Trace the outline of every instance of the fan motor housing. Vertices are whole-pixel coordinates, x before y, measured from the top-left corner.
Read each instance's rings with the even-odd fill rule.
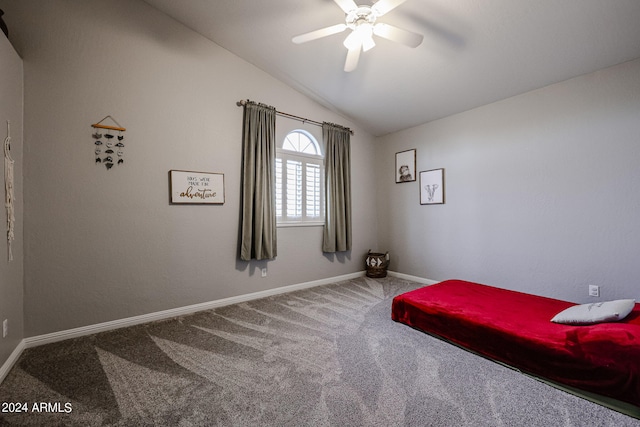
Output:
[[[346,18],[346,23],[347,27],[353,30],[363,24],[368,24],[372,26],[374,25],[377,18],[377,16],[370,6],[357,6],[359,7],[347,13]]]

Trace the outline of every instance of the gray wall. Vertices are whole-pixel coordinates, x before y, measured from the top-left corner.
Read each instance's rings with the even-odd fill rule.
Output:
[[[601,299],[622,298],[640,298],[640,221],[639,161],[640,157],[640,59],[594,73],[576,78],[460,114],[380,138],[377,142],[378,193],[380,214],[380,246],[391,252],[391,270],[435,280],[458,278],[578,302],[599,300],[587,296],[588,284],[601,285]],[[417,148],[417,171],[445,168],[446,204],[420,206],[419,201],[419,182],[394,184],[394,153]]]
[[[587,300],[587,284],[601,284],[603,298],[640,297],[637,293],[640,195],[634,187],[640,175],[636,164],[640,153],[640,61],[631,62],[375,140],[356,125],[326,109],[140,1],[116,0],[25,0],[18,2],[0,0],[16,48],[24,59],[25,93],[24,154],[24,336],[33,336],[363,270],[363,256],[368,248],[391,251],[391,270],[435,280],[455,277],[579,302]],[[356,130],[352,141],[355,247],[350,255],[333,257],[320,254],[322,228],[279,228],[279,255],[277,261],[244,263],[237,258],[242,111],[234,102],[246,98],[262,101],[297,115],[340,123]],[[169,206],[167,173],[171,168],[225,173],[226,204],[222,206]],[[418,170],[446,167],[447,204],[439,206],[419,206],[418,183],[394,184],[394,153],[412,148],[418,149]],[[109,171],[94,162],[91,124],[110,114],[127,127],[125,164]],[[0,349],[4,353],[20,339],[20,258],[6,289],[3,271],[1,292],[12,292],[9,312],[18,327]],[[279,133],[300,124],[279,118]],[[259,268],[268,267],[268,278],[260,278]]]
[[[25,336],[33,336],[152,312],[361,271],[366,250],[376,245],[375,199],[357,189],[369,187],[374,178],[373,138],[361,129],[185,27],[141,1],[29,0],[17,2],[0,1],[14,36],[16,48],[25,60]],[[321,227],[279,229],[279,254],[276,261],[244,263],[238,260],[242,109],[235,102],[247,98],[273,105],[282,111],[314,119],[339,123],[355,129],[352,145],[354,201],[354,249],[348,256],[324,256],[321,251]],[[168,204],[168,172],[171,168],[224,173],[226,202],[223,206],[172,206]],[[109,114],[125,127],[125,163],[110,170],[95,163],[91,125]],[[277,127],[298,127],[301,123],[279,118]],[[268,276],[261,279],[259,268],[268,267]]]
[[[3,183],[0,190],[2,200],[0,211],[0,284],[0,367],[4,363],[23,337],[23,178],[23,140],[22,136],[23,128],[23,62],[2,32],[0,35],[0,148],[0,179]],[[7,231],[7,212],[5,208],[4,169],[4,156],[3,151],[4,141],[7,136],[7,119],[11,125],[11,156],[14,161],[14,214],[15,218],[14,229],[15,239],[12,244],[13,261],[8,262]],[[4,319],[8,320],[9,330],[8,336],[3,339],[1,332],[1,324]]]

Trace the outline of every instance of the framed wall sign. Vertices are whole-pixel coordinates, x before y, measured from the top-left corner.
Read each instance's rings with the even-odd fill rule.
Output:
[[[444,181],[444,169],[437,169],[420,172],[420,205],[439,204],[445,204]]]
[[[170,194],[170,204],[224,204],[224,174],[220,173],[215,173],[175,170],[169,170]]]
[[[399,183],[416,181],[416,149],[396,153],[396,161],[395,165],[396,175],[396,183]]]

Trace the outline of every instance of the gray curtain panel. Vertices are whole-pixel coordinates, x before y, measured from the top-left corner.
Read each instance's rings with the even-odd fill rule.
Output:
[[[323,127],[323,138],[326,145],[325,168],[325,220],[323,240],[323,252],[351,251],[352,239],[351,194],[350,149],[350,131],[345,127],[324,122]]]
[[[244,108],[243,143],[242,200],[241,247],[241,259],[247,261],[251,260],[274,259],[277,255],[277,237],[275,203],[275,124],[276,110],[272,107],[247,101]]]

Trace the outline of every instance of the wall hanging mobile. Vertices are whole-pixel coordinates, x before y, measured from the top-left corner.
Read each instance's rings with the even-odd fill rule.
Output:
[[[124,163],[124,135],[121,134],[127,130],[116,121],[111,116],[107,116],[99,122],[91,125],[96,130],[92,135],[95,147],[95,163],[99,163],[104,164],[107,169],[111,169],[115,164],[120,165]],[[101,123],[108,119],[112,121],[118,126],[112,126]],[[118,133],[114,135],[115,131]]]
[[[4,163],[5,195],[5,205],[7,212],[7,230],[8,260],[13,261],[12,248],[12,242],[15,238],[14,233],[14,224],[15,220],[14,211],[14,190],[13,192],[14,174],[13,169],[14,161],[11,157],[10,152],[10,143],[11,139],[10,134],[10,122],[7,120],[7,136],[4,141]]]

